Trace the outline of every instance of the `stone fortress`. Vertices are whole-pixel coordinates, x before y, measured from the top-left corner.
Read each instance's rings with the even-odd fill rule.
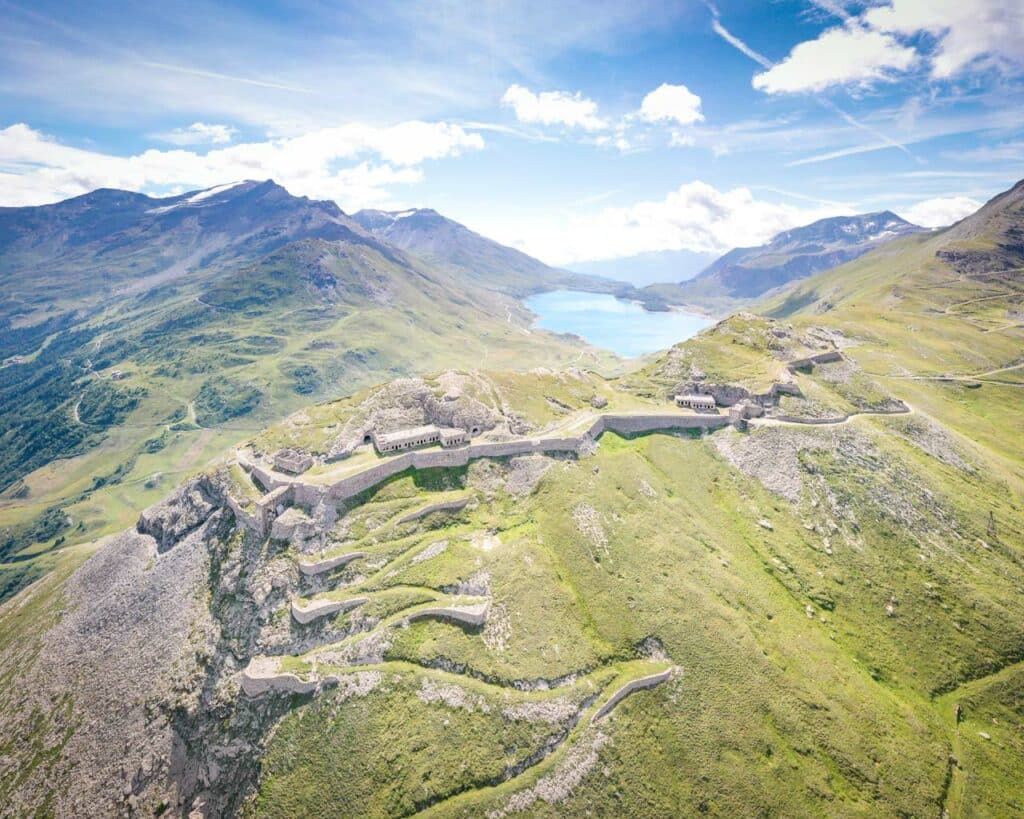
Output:
[[[787,423],[778,413],[780,395],[803,396],[795,375],[844,358],[835,350],[790,362],[768,391],[756,395],[738,386],[712,395],[723,385],[686,384],[662,395],[667,406],[627,412],[610,409],[601,395],[571,407],[562,403],[554,421],[533,436],[528,425],[517,426],[515,413],[503,404],[501,420],[446,395],[427,412],[397,411],[408,392],[384,387],[385,401],[333,423],[319,456],[288,447],[269,454],[248,449],[236,452],[233,482],[224,482],[219,491],[246,540],[260,545],[278,567],[265,585],[274,609],[266,608],[260,645],[236,671],[239,693],[248,699],[317,695],[329,688],[350,686],[353,674],[428,673],[439,685],[462,686],[473,672],[455,665],[412,669],[406,661],[389,659],[388,650],[397,635],[419,621],[433,621],[484,640],[490,628],[500,628],[504,602],[493,597],[489,584],[471,574],[450,585],[406,585],[402,572],[449,549],[448,540],[423,535],[471,518],[480,501],[479,489],[466,484],[375,511],[360,519],[377,486],[408,471],[460,468],[477,459],[505,459],[499,468],[541,455],[586,456],[606,430],[622,435],[686,431],[708,432],[730,426],[745,431],[749,422]],[[662,650],[642,651],[633,659],[553,680],[527,679],[504,683],[474,678],[495,696],[507,697],[510,688],[526,692],[551,692],[540,702],[576,697],[582,684],[590,687],[557,745],[576,743],[583,732],[604,722],[626,696],[679,679],[681,671]],[[336,526],[346,533],[354,519],[362,534],[354,539],[330,537]],[[144,517],[139,531],[161,528]],[[533,763],[539,765],[555,746]]]

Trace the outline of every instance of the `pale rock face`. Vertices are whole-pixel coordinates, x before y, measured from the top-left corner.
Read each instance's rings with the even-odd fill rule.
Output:
[[[184,485],[176,490],[162,502],[146,510],[141,514],[137,527],[140,533],[150,535],[156,540],[159,552],[164,552],[205,521],[217,506],[211,486],[206,478],[198,478]]]

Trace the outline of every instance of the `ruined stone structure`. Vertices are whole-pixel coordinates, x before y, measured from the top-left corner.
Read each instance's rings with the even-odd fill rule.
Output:
[[[716,410],[717,404],[716,399],[711,395],[695,393],[675,395],[675,402],[678,406],[690,408],[702,412]]]
[[[757,402],[744,399],[728,408],[729,423],[738,429],[745,430],[747,426],[746,421],[751,418],[761,417],[765,411],[763,406]]]
[[[301,474],[309,469],[313,464],[313,459],[310,455],[291,449],[282,449],[274,455],[272,460],[276,469],[287,473],[296,475]]]
[[[837,350],[834,350],[800,359],[793,360],[786,365],[790,373],[812,370],[816,364],[820,364],[836,362],[843,360],[842,354]]]

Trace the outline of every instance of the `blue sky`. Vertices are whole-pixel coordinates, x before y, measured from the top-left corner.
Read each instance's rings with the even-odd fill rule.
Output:
[[[341,3],[312,0],[252,3],[179,2],[172,4],[0,0],[0,204],[42,204],[107,185],[163,195],[248,178],[274,178],[296,194],[335,199],[344,208],[430,206],[491,236],[559,265],[664,249],[718,252],[827,215],[888,209],[926,225],[948,224],[1024,175],[1024,5],[1017,0],[736,1],[525,2]]]

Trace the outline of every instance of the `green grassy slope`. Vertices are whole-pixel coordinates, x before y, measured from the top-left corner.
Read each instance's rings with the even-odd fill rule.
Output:
[[[267,729],[258,782],[243,812],[249,816],[861,816],[1015,816],[1024,811],[1021,687],[1024,658],[1024,336],[1016,236],[1021,187],[949,231],[895,242],[842,269],[811,279],[758,314],[737,314],[637,371],[611,380],[592,373],[460,373],[462,396],[522,421],[528,435],[594,412],[592,397],[605,398],[609,411],[664,409],[677,387],[693,383],[759,394],[786,378],[801,392],[783,397],[779,410],[791,417],[847,419],[819,425],[764,419],[743,430],[601,437],[594,452],[576,457],[476,461],[461,469],[404,473],[345,502],[324,536],[325,554],[366,552],[332,574],[300,582],[298,603],[366,596],[365,608],[327,616],[326,627],[298,625],[283,603],[271,616],[277,640],[267,650],[283,672],[340,676],[337,687],[278,701],[288,712]],[[294,446],[322,455],[343,431],[358,428],[383,390],[314,405],[251,437],[255,451]],[[58,617],[60,578],[53,574],[0,611],[0,648],[16,638],[26,618]],[[405,617],[440,600],[480,600],[490,603],[484,627]],[[316,285],[308,275],[281,281],[276,260],[251,278],[286,302]],[[624,698],[605,720],[593,718],[625,682],[672,668],[670,679]],[[294,566],[298,548],[283,542],[255,541],[248,548]],[[838,346],[843,359],[789,372],[786,362]],[[217,305],[246,305],[249,278],[210,294]],[[468,498],[460,510],[404,519],[429,503]],[[265,317],[245,306],[233,318],[248,336]],[[352,296],[339,269],[328,266],[340,310]],[[366,449],[330,469],[358,468],[378,457]],[[250,501],[255,490],[237,467],[229,479]],[[440,377],[424,382],[431,395],[443,398],[450,382]],[[44,554],[67,571],[78,550]],[[380,638],[365,661],[354,647],[366,635]],[[14,770],[32,764],[32,754],[11,747]],[[325,467],[316,466],[304,479],[325,480]]]
[[[348,394],[385,377],[416,374],[449,366],[492,366],[499,369],[577,362],[603,368],[614,366],[613,359],[574,339],[528,329],[530,315],[515,300],[468,284],[449,272],[428,267],[383,246],[307,240],[285,246],[259,261],[227,272],[210,272],[110,303],[19,361],[0,368],[0,463],[0,531],[9,532],[9,545],[0,556],[0,584],[14,586],[39,574],[29,561],[46,548],[87,540],[129,525],[140,510],[232,444],[310,402]],[[39,520],[60,508],[69,524],[40,543],[30,535]],[[115,370],[126,377],[112,381]]]
[[[359,811],[389,817],[428,807],[428,816],[474,816],[523,808],[525,815],[1011,816],[1024,811],[1024,748],[1019,741],[1021,665],[1024,659],[1024,419],[1020,273],[1007,263],[1006,231],[998,221],[987,234],[970,226],[897,242],[841,269],[810,280],[766,309],[776,320],[740,314],[609,386],[641,401],[661,401],[690,377],[760,392],[784,373],[785,361],[838,342],[846,360],[794,374],[804,398],[783,398],[787,414],[811,404],[822,415],[847,415],[908,402],[910,415],[860,416],[837,426],[760,425],[745,434],[727,430],[696,438],[657,434],[628,440],[606,434],[593,457],[554,465],[527,499],[496,495],[427,535],[452,541],[444,555],[394,579],[434,588],[483,566],[510,625],[500,645],[439,623],[414,623],[389,646],[387,659],[415,664],[378,698],[380,710],[402,709],[402,730],[379,728],[330,694],[288,715],[270,747],[254,815],[274,816],[311,807],[312,771]],[[489,717],[456,709],[441,710],[453,735],[435,733],[439,712],[399,693],[417,667],[447,661],[495,680],[563,675],[629,660],[651,636],[684,671],[678,681],[627,699],[601,728],[578,727],[552,756],[508,782],[490,772],[495,753],[463,732],[486,736]],[[322,766],[328,733],[353,755],[387,747],[389,764],[334,776]],[[962,268],[966,232],[970,250],[1003,254],[995,269]],[[472,531],[485,531],[498,545],[481,554],[472,547]],[[1000,215],[1018,206],[1012,198],[989,207]],[[445,771],[453,759],[465,760],[458,773]],[[361,535],[388,544],[384,531]],[[327,816],[346,812],[315,802]],[[318,726],[310,715],[331,715]]]

